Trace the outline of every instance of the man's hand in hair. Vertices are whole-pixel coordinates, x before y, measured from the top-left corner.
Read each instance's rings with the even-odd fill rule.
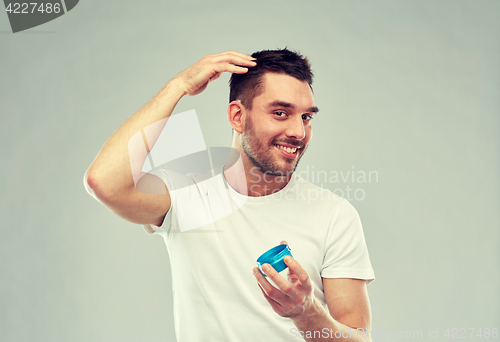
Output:
[[[223,53],[207,55],[197,62],[177,75],[172,79],[177,85],[183,89],[185,95],[196,95],[204,91],[208,84],[212,81],[220,77],[223,72],[228,72],[242,74],[248,72],[248,67],[252,67],[256,65],[255,58],[248,55],[231,50]]]

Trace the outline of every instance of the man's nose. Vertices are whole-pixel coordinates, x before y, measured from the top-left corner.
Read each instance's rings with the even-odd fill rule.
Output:
[[[288,125],[287,129],[285,133],[288,137],[292,138],[299,139],[299,140],[305,138],[305,130],[304,123],[302,119],[302,115],[291,118],[293,119],[287,120]]]

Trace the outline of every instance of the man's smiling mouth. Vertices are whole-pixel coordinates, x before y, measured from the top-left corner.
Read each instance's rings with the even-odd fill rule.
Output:
[[[289,153],[294,153],[301,147],[298,147],[292,148],[277,144],[275,144],[273,145],[280,149],[281,149]]]

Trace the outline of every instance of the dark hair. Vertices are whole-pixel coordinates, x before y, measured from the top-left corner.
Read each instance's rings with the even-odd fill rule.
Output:
[[[307,82],[312,90],[313,75],[309,61],[299,53],[289,50],[285,47],[284,49],[272,50],[265,50],[256,52],[250,55],[256,59],[256,66],[248,68],[247,72],[243,74],[232,73],[230,80],[230,95],[229,102],[239,99],[246,108],[251,109],[253,100],[257,96],[263,92],[263,75],[268,72],[289,75],[301,81]]]

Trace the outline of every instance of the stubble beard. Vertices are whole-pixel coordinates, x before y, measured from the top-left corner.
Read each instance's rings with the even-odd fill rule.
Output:
[[[300,153],[296,159],[291,159],[285,158],[286,162],[285,166],[280,167],[276,161],[276,157],[273,156],[272,150],[275,148],[273,139],[267,148],[260,142],[255,133],[252,120],[247,116],[245,123],[245,130],[242,134],[242,147],[244,152],[252,163],[261,173],[279,177],[292,175],[298,165],[300,159],[307,148],[302,148],[296,152]],[[288,142],[288,143],[297,145],[297,142]]]

